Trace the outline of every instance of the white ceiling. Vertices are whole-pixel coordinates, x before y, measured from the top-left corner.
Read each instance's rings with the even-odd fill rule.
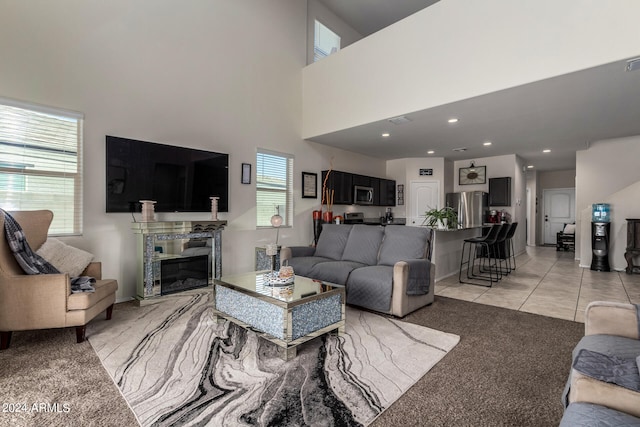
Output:
[[[312,141],[384,159],[428,156],[427,150],[435,150],[434,156],[455,160],[464,160],[515,153],[540,171],[571,169],[575,168],[575,151],[586,149],[593,141],[636,135],[640,135],[640,71],[625,72],[626,59],[617,62],[417,112],[407,112],[406,117],[413,121],[398,126],[384,120],[312,138]],[[348,0],[320,0],[328,7],[356,29],[366,34],[398,21],[401,9],[408,15],[435,2],[424,0]],[[393,4],[394,13],[385,21],[389,3]],[[456,124],[446,123],[451,116],[461,120]],[[383,132],[391,133],[387,139],[380,136]],[[463,152],[452,151],[462,147],[468,148]],[[486,140],[493,144],[487,147],[482,145]],[[370,17],[369,24],[359,22]],[[551,149],[550,153],[543,153],[542,149]]]

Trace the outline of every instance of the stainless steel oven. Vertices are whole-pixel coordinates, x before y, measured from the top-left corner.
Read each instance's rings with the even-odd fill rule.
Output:
[[[360,186],[354,186],[354,204],[359,205],[372,205],[373,203],[374,190],[372,187]]]

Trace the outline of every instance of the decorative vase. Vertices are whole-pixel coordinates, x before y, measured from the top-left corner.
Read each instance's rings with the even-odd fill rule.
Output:
[[[331,223],[333,219],[333,216],[332,211],[325,211],[327,212],[323,212],[323,221],[326,223]]]
[[[314,210],[313,213],[313,224],[314,242],[314,246],[316,246],[322,229],[322,211],[320,210]]]
[[[142,222],[154,222],[155,220],[154,204],[158,202],[150,200],[149,200],[139,200],[142,205]]]
[[[215,221],[219,220],[217,216],[218,212],[218,201],[221,197],[213,196],[211,198],[210,196],[211,204],[211,219]]]

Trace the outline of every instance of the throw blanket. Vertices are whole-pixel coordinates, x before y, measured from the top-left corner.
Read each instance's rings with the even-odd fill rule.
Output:
[[[406,260],[409,267],[409,271],[406,294],[409,295],[424,295],[429,292],[430,284],[430,269],[431,265],[430,261],[423,259],[417,260]]]
[[[25,273],[30,275],[45,274],[61,274],[54,266],[38,255],[30,248],[23,231],[21,227],[15,219],[6,211],[0,209],[4,217],[4,226],[6,239],[11,250],[16,260]],[[85,292],[95,292],[94,284],[96,279],[84,276],[80,277],[71,279],[71,289],[72,293]]]
[[[635,360],[627,360],[619,358],[615,356],[610,356],[585,349],[581,349],[578,354],[573,364],[573,368],[582,374],[600,381],[620,386],[635,391],[640,391],[640,376],[638,363],[640,362],[640,356]]]

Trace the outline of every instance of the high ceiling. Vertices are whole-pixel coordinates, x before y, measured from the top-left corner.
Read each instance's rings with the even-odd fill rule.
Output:
[[[427,150],[435,151],[431,155],[452,160],[464,160],[515,153],[539,171],[571,169],[575,168],[575,151],[586,149],[593,141],[636,135],[640,135],[640,70],[626,72],[627,59],[617,62],[425,110],[404,114],[411,122],[398,125],[384,120],[312,138],[313,141],[380,158],[428,157]],[[369,34],[435,2],[412,0],[351,0],[347,2],[338,0],[320,0],[345,21],[364,34]],[[394,11],[385,22],[389,2],[393,4]],[[452,117],[460,118],[458,123],[450,124],[446,120]],[[370,25],[360,22],[366,16],[371,16]],[[381,134],[389,132],[391,136],[384,138]],[[490,147],[482,144],[487,141],[491,141]],[[464,147],[466,151],[453,151]]]

